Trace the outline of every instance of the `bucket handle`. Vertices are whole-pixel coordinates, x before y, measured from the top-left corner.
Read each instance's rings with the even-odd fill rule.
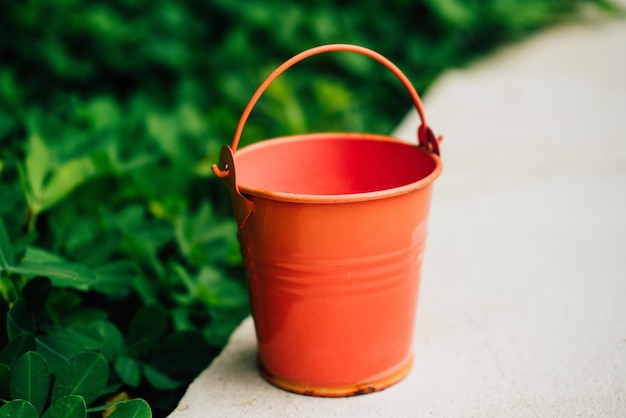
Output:
[[[212,170],[215,175],[223,179],[226,183],[237,194],[232,198],[239,198],[240,204],[235,204],[235,215],[241,228],[252,212],[253,208],[252,202],[240,193],[236,183],[235,175],[234,154],[237,149],[245,125],[254,107],[262,95],[274,80],[289,68],[301,61],[312,56],[334,51],[353,52],[369,57],[379,62],[394,74],[401,82],[409,94],[419,115],[421,122],[417,132],[419,146],[429,151],[439,155],[439,143],[440,139],[435,136],[427,124],[422,103],[416,90],[405,74],[391,61],[373,50],[360,46],[349,44],[327,44],[306,50],[294,56],[275,69],[263,82],[252,96],[239,119],[231,146],[226,145],[221,149],[219,165],[213,163]]]
[[[328,44],[306,50],[294,56],[275,69],[264,81],[258,88],[248,103],[239,120],[233,139],[231,146],[233,152],[237,150],[244,127],[254,107],[262,95],[270,85],[277,78],[288,69],[297,63],[312,56],[334,51],[355,52],[373,59],[379,62],[392,72],[401,82],[409,94],[419,115],[422,124],[418,129],[418,138],[420,146],[424,147],[439,155],[438,140],[432,132],[427,126],[425,114],[422,103],[416,90],[408,78],[397,66],[384,56],[370,49],[361,46],[349,44]]]

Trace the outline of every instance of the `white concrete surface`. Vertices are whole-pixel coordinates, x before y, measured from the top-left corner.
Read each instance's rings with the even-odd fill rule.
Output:
[[[548,30],[521,44],[503,50],[468,69],[445,74],[429,92],[424,103],[431,126],[445,137],[442,147],[445,174],[436,182],[414,343],[415,365],[408,378],[383,392],[353,398],[321,399],[287,393],[265,383],[255,371],[255,339],[250,318],[238,328],[224,352],[192,385],[171,417],[574,417],[626,417],[626,21],[569,25]],[[410,115],[397,132],[402,138],[413,138],[415,115]]]

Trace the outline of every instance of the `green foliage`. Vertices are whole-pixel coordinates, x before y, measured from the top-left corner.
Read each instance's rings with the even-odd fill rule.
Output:
[[[0,408],[0,416],[8,417],[25,418],[39,418],[39,414],[35,408],[31,403],[26,400],[18,399],[13,401],[9,402]]]
[[[279,0],[237,2],[230,0],[118,0],[81,2],[76,0],[0,1],[0,280],[0,313],[7,326],[0,334],[0,409],[1,415],[46,417],[98,415],[113,403],[110,417],[164,415],[173,409],[188,383],[211,361],[249,309],[228,193],[209,171],[222,145],[228,143],[242,108],[265,76],[282,61],[309,47],[325,43],[353,43],[376,49],[399,65],[422,93],[442,70],[467,63],[503,43],[516,40],[541,27],[574,15],[582,2],[611,7],[606,0],[425,0],[284,2]],[[274,136],[313,131],[349,130],[388,133],[411,105],[400,84],[377,63],[353,54],[337,53],[310,59],[279,78],[256,107],[244,132],[243,144]]]
[[[111,388],[107,388],[109,373],[107,362],[101,354],[85,351],[72,358],[60,368],[57,374],[51,374],[46,359],[39,352],[27,351],[17,359],[11,367],[5,364],[0,364],[0,387],[6,398],[13,399],[0,408],[0,416],[59,418],[87,417],[88,412],[95,412],[110,408],[116,409],[110,416],[125,417],[151,417],[152,413],[146,401],[141,399],[117,402],[108,405],[87,409],[87,405],[111,392]],[[54,376],[54,385],[50,388]]]
[[[126,418],[130,417],[135,418],[148,418],[152,416],[148,404],[139,400],[130,400],[122,405],[113,412],[110,416],[110,418]]]
[[[82,397],[75,395],[71,395],[54,401],[42,416],[42,418],[52,418],[56,417],[77,418],[85,417],[87,412],[86,408],[85,401]]]
[[[68,396],[77,395],[82,396],[87,404],[89,404],[97,399],[106,386],[109,375],[109,370],[107,366],[107,362],[101,354],[93,352],[83,352],[70,359],[58,373],[55,382],[52,393],[52,403]],[[78,380],[75,376],[79,376]]]
[[[31,403],[40,414],[45,404],[50,385],[51,376],[46,362],[41,354],[29,351],[18,359],[13,366],[10,376],[10,381],[11,397],[14,399],[24,399]]]

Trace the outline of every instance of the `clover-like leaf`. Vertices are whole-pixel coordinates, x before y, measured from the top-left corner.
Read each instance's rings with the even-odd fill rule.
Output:
[[[76,395],[71,395],[59,399],[52,403],[41,418],[84,418],[86,415],[86,405],[83,397]]]
[[[85,350],[76,341],[62,338],[57,338],[47,335],[39,335],[36,337],[37,351],[39,352],[46,358],[52,374],[57,374],[67,364],[70,359]]]
[[[60,287],[72,287],[81,290],[88,290],[89,286],[96,281],[96,276],[90,269],[82,265],[69,263],[61,257],[44,249],[33,247],[28,247],[20,265],[11,267],[8,270],[15,273],[32,277],[41,276],[50,278],[52,285]]]
[[[116,409],[108,418],[151,418],[152,414],[151,410],[148,404],[145,400],[141,399],[134,399],[125,403]]]
[[[140,386],[141,380],[141,370],[139,362],[135,359],[127,356],[120,356],[115,360],[114,367],[115,371],[124,384],[135,388]]]
[[[7,365],[9,368],[13,367],[14,363],[24,354],[29,351],[33,351],[37,349],[37,346],[35,338],[31,333],[22,333],[13,339],[4,347],[0,353],[0,363]]]
[[[102,342],[100,349],[100,351],[107,361],[111,361],[119,353],[123,346],[123,336],[117,327],[110,322],[103,320],[94,322],[91,326],[91,330],[99,336]]]
[[[43,190],[41,196],[42,206],[42,210],[46,209],[53,206],[70,193],[77,187],[96,174],[96,169],[90,157],[84,157],[68,161],[53,171],[50,179]]]
[[[39,414],[33,405],[29,402],[25,400],[21,399],[17,399],[10,402],[6,404],[0,408],[0,417],[23,418],[39,418]]]
[[[50,278],[53,285],[60,287],[69,287],[81,290],[88,290],[90,285],[94,283],[96,279],[94,274],[87,268],[79,265],[75,265],[68,263],[29,263],[25,262],[18,266],[7,267],[7,270],[13,273],[34,277],[35,276],[42,276]]]
[[[116,262],[96,268],[95,273],[96,279],[94,283],[91,287],[94,290],[109,295],[115,295],[128,290],[133,279],[138,274],[138,270],[135,264],[128,262]]]
[[[172,390],[176,389],[181,386],[183,382],[174,379],[165,373],[153,367],[144,364],[143,371],[144,375],[149,383],[155,388],[161,390]]]
[[[15,363],[11,372],[10,385],[11,397],[14,399],[23,399],[31,403],[40,415],[43,410],[45,404],[48,397],[51,378],[48,366],[43,356],[37,352],[29,351],[18,359]]]
[[[31,204],[35,201],[40,199],[44,185],[45,177],[48,171],[49,154],[47,146],[39,133],[34,128],[30,135],[26,150],[25,166],[29,192],[28,195]]]
[[[93,352],[83,352],[70,359],[67,365],[60,370],[55,381],[52,393],[52,403],[67,396],[76,395],[82,396],[85,400],[86,406],[102,395],[107,383],[109,372],[107,362],[101,354]]]
[[[197,279],[197,298],[209,306],[227,309],[238,309],[245,308],[248,303],[248,295],[244,286],[238,282],[229,279],[223,276],[217,269],[206,266],[199,272]]]

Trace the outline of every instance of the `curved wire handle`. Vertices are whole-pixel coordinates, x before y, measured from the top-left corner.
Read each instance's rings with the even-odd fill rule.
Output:
[[[249,101],[242,114],[237,125],[231,146],[231,152],[235,152],[239,144],[242,133],[246,123],[254,107],[262,95],[274,80],[289,68],[301,61],[312,56],[333,51],[355,52],[371,58],[382,64],[394,74],[401,82],[409,94],[416,108],[422,123],[417,132],[418,136],[419,145],[439,155],[438,140],[427,125],[424,111],[422,103],[416,90],[409,80],[399,68],[389,60],[380,54],[367,48],[350,44],[329,44],[312,48],[304,51],[294,56],[275,69],[264,81],[258,88]],[[213,172],[220,177],[227,177],[229,168],[227,165],[221,169],[213,164]]]

